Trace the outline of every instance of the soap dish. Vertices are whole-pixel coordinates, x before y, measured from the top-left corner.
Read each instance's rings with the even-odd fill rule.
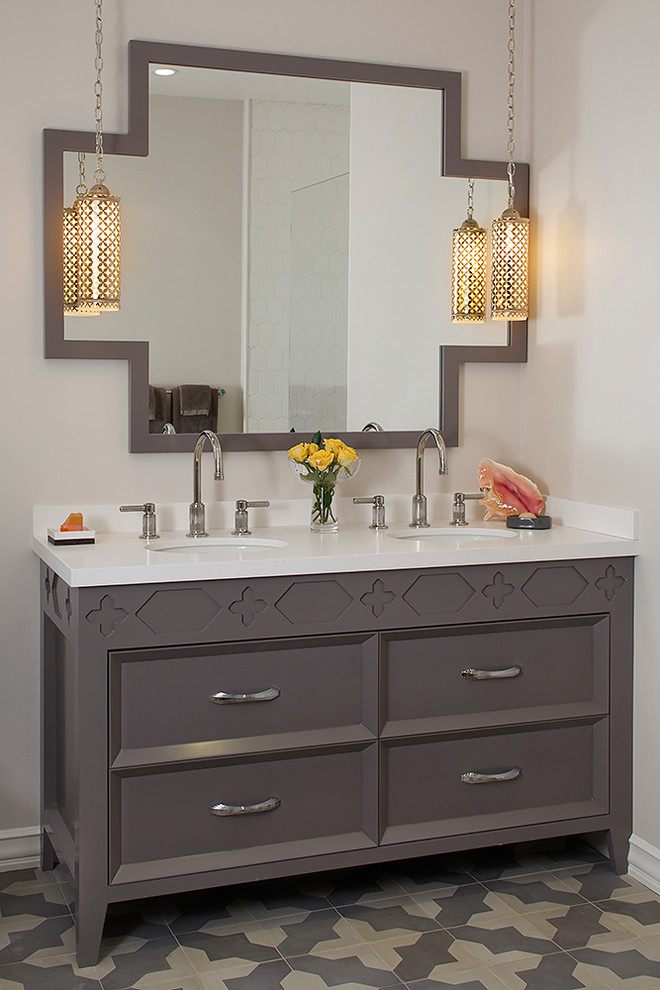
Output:
[[[546,530],[551,528],[552,524],[552,517],[547,515],[529,516],[510,515],[506,519],[506,528],[536,530]]]
[[[54,545],[65,545],[69,546],[84,545],[95,544],[95,530],[85,527],[81,530],[67,531],[62,531],[58,528],[48,527],[47,532],[48,542]]]

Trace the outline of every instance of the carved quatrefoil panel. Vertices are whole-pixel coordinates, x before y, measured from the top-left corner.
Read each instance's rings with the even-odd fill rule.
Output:
[[[515,590],[515,586],[505,581],[502,573],[498,570],[495,574],[491,583],[482,589],[482,594],[486,597],[490,599],[494,607],[498,609],[503,605],[506,600]]]
[[[86,616],[86,620],[93,625],[98,625],[100,633],[106,638],[110,637],[114,633],[116,625],[125,621],[128,616],[126,610],[115,606],[113,597],[109,595],[105,595],[101,600],[98,609],[91,610]]]
[[[370,608],[375,617],[380,617],[387,606],[393,602],[397,596],[391,591],[386,589],[382,580],[378,579],[373,583],[371,591],[363,595],[360,600],[364,606]]]
[[[603,576],[595,581],[595,586],[604,594],[608,601],[613,599],[618,590],[624,586],[626,582],[625,578],[617,574],[614,566],[608,565]]]
[[[252,625],[258,615],[268,607],[266,601],[255,597],[253,589],[249,586],[244,589],[240,600],[232,602],[229,606],[229,611],[233,614],[240,615],[242,624],[246,626]]]

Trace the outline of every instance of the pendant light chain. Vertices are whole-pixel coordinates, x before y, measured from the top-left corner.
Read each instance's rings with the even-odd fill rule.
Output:
[[[514,160],[515,146],[514,136],[515,46],[515,0],[508,0],[508,94],[507,149],[508,205],[500,217],[495,219],[492,224],[491,314],[492,320],[521,321],[528,319],[529,303],[529,219],[520,216],[514,205],[515,194],[514,179],[516,168]]]
[[[103,66],[102,51],[103,29],[102,16],[102,0],[96,0],[96,23],[95,38],[96,54],[95,58],[96,78],[94,89],[96,101],[95,113],[96,135],[96,146],[97,166],[94,177],[97,184],[103,184],[107,175],[103,169],[103,130],[102,97],[103,90],[101,78]]]
[[[513,207],[515,192],[513,180],[516,169],[514,159],[515,146],[514,131],[515,103],[514,105],[515,82],[515,0],[509,0],[508,9],[508,99],[507,103],[508,113],[507,131],[508,135],[507,148],[509,155],[509,161],[507,169],[509,188],[509,208]]]
[[[96,13],[94,42],[95,46],[95,145],[97,164],[92,187],[87,191],[80,192],[76,201],[77,246],[76,251],[76,307],[78,311],[106,312],[119,310],[120,302],[120,286],[121,222],[119,197],[111,195],[105,184],[106,174],[103,168],[103,143],[102,84],[101,79],[103,66],[102,49],[103,32],[102,11],[102,0],[94,0]],[[80,188],[85,186],[84,167],[84,154],[80,154],[79,161]]]
[[[469,177],[468,184],[467,213],[468,219],[473,219],[474,205],[474,179]]]
[[[78,160],[79,182],[76,188],[76,194],[78,197],[83,196],[87,193],[85,169],[85,152],[78,152]]]

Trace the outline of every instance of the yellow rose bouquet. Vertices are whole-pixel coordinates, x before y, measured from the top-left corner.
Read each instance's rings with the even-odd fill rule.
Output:
[[[313,492],[311,530],[321,532],[336,531],[338,527],[334,503],[335,486],[340,479],[354,477],[361,461],[355,450],[340,440],[335,438],[325,439],[318,431],[309,443],[300,443],[288,450],[289,463],[293,472],[304,481],[313,484]]]

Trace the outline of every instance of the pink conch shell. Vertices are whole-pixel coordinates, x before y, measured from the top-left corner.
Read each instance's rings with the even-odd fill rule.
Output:
[[[511,468],[486,457],[479,462],[478,473],[480,487],[490,489],[479,502],[486,507],[485,519],[530,513],[536,516],[542,514],[544,509],[544,500],[535,484],[528,478],[515,472]]]

